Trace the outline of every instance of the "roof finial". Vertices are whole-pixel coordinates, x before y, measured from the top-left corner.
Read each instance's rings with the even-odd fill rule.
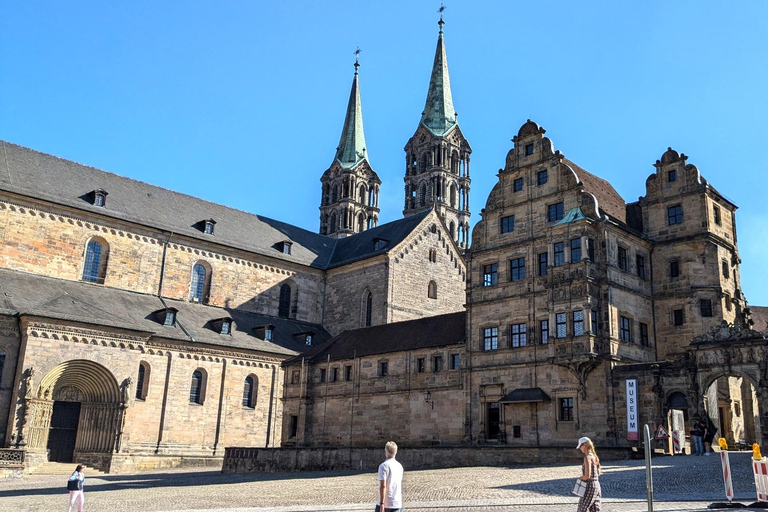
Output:
[[[439,31],[441,35],[443,31],[444,20],[443,22],[443,12],[445,9],[444,5],[441,1],[441,5],[438,11],[439,15],[440,13],[440,18],[438,24],[440,28]]]
[[[355,71],[356,76],[358,73],[358,69],[360,65],[359,62],[359,55],[361,52],[359,45],[358,45],[355,52],[354,53],[356,57],[355,64],[354,63]]]

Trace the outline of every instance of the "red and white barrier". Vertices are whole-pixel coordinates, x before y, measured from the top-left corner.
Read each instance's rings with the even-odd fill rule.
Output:
[[[757,500],[760,502],[768,502],[768,459],[764,458],[760,461],[753,460],[752,463],[757,495]]]
[[[673,453],[678,454],[682,452],[681,445],[681,432],[673,429],[672,434]]]
[[[734,497],[729,456],[727,450],[721,450],[720,453],[725,489],[726,498],[731,502]]]

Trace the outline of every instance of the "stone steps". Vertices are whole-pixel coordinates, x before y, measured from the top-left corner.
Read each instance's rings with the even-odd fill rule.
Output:
[[[39,475],[55,475],[70,476],[74,471],[77,465],[76,463],[48,462],[34,468],[30,472],[30,474]],[[98,475],[104,475],[105,473],[99,470],[87,466],[83,466],[86,477]]]

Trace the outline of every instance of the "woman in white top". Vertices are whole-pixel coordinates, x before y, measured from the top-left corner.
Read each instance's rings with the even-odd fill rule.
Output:
[[[68,489],[70,489],[69,512],[72,512],[75,502],[79,497],[78,512],[83,512],[84,502],[83,484],[84,480],[83,465],[78,465],[73,473],[69,478]],[[77,487],[73,491],[72,487]]]

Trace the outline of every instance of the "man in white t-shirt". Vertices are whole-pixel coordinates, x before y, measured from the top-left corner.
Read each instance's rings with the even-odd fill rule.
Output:
[[[379,505],[376,506],[376,512],[401,512],[402,506],[402,497],[401,486],[403,474],[403,467],[395,458],[397,451],[397,445],[391,441],[386,443],[385,448],[385,454],[386,460],[378,467],[378,478],[380,485],[380,494]]]

